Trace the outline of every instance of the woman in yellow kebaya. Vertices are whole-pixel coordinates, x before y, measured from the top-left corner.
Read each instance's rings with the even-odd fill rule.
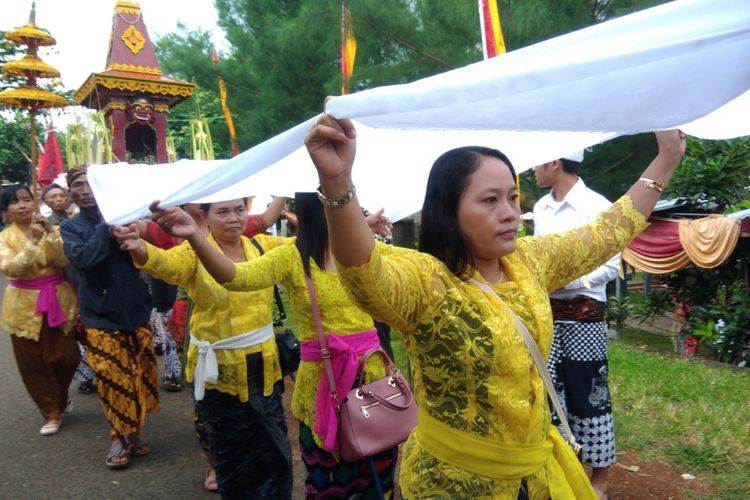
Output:
[[[516,239],[520,215],[514,171],[507,157],[495,149],[467,146],[446,152],[435,162],[429,176],[423,208],[418,251],[401,251],[386,255],[373,242],[362,219],[351,175],[357,137],[351,122],[323,115],[305,138],[308,151],[318,171],[332,246],[341,281],[362,309],[402,331],[412,368],[415,395],[420,407],[419,424],[403,448],[399,484],[404,498],[592,499],[597,498],[580,463],[552,424],[544,386],[512,316],[518,315],[546,357],[549,353],[552,331],[551,311],[547,294],[606,261],[646,227],[646,219],[685,151],[684,135],[676,131],[657,133],[659,152],[637,183],[595,222],[567,233]]]
[[[214,280],[200,262],[189,242],[185,242],[168,250],[156,248],[139,237],[135,224],[125,228],[116,228],[114,233],[124,250],[129,250],[135,264],[153,276],[184,288],[194,305],[189,325],[190,339],[186,370],[187,381],[193,382],[197,413],[206,425],[209,443],[216,469],[219,493],[225,498],[291,498],[292,475],[291,452],[281,400],[283,384],[272,322],[273,291],[270,287],[247,292],[228,291]],[[202,240],[234,262],[249,262],[261,256],[259,250],[243,235],[248,219],[245,199],[227,201],[200,205],[210,232],[207,237],[199,230]],[[264,252],[286,243],[288,239],[260,234],[254,238]]]
[[[52,227],[44,217],[34,211],[34,204],[28,187],[20,185],[4,186],[0,201],[0,207],[11,224],[0,235],[0,271],[11,279],[4,295],[2,310],[2,329],[11,335],[14,353],[24,385],[46,421],[39,432],[44,435],[55,434],[60,429],[62,412],[73,409],[68,397],[68,389],[80,359],[73,330],[77,313],[77,303],[73,289],[64,278],[64,270],[68,263],[63,250],[63,243],[57,227]]]
[[[353,462],[339,461],[336,456],[337,415],[332,403],[321,357],[320,346],[306,280],[311,279],[316,295],[324,331],[328,332],[327,341],[336,375],[347,372],[337,380],[338,394],[345,394],[352,386],[358,363],[357,357],[381,346],[372,318],[353,303],[339,282],[334,262],[328,246],[328,233],[323,209],[315,193],[296,193],[294,206],[299,222],[295,244],[276,247],[258,259],[240,263],[233,262],[207,243],[190,217],[179,209],[169,209],[155,213],[153,217],[176,235],[187,238],[209,273],[228,290],[240,291],[265,289],[278,283],[283,284],[290,297],[301,345],[301,361],[297,374],[292,402],[292,412],[300,421],[300,450],[306,467],[305,496],[309,498],[377,498],[393,490],[393,478],[397,448],[390,449],[364,460]],[[382,362],[368,362],[367,374],[370,378],[383,376],[384,370]],[[389,223],[379,212],[368,219],[374,228]],[[379,244],[387,252],[388,246]]]

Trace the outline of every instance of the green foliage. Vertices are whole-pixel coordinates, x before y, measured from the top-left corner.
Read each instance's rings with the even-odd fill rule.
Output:
[[[9,119],[0,114],[0,180],[4,183],[28,183],[30,174],[28,157],[30,145],[29,123],[27,117],[19,112],[15,112]],[[37,126],[37,135],[41,138],[42,131],[41,126]]]
[[[750,296],[745,293],[743,284],[739,281],[728,287],[722,288],[716,296],[714,300],[706,305],[696,305],[693,309],[694,326],[690,330],[691,334],[702,339],[703,344],[715,351],[719,360],[728,363],[735,363],[747,358],[743,353],[750,348]]]
[[[639,319],[641,324],[647,320],[667,314],[673,307],[672,296],[669,291],[661,290],[655,290],[648,294],[643,294],[643,301],[634,307],[634,316]]]
[[[169,130],[173,137],[178,158],[193,158],[192,146],[191,120],[202,119],[208,121],[215,158],[226,158],[231,157],[231,146],[228,132],[222,110],[218,90],[218,78],[221,74],[222,63],[214,63],[212,59],[212,46],[209,33],[199,31],[189,32],[183,25],[178,24],[179,32],[169,34],[157,40],[155,47],[163,72],[196,84],[196,88],[192,98],[178,104],[169,112]],[[235,92],[242,93],[241,89],[234,88]],[[229,89],[230,98],[233,91]],[[232,108],[233,116],[236,110]]]
[[[621,299],[614,295],[613,295],[609,297],[607,307],[607,319],[615,323],[619,331],[622,327],[627,319],[631,314],[634,307],[629,298],[626,294]]]
[[[709,206],[712,212],[720,213],[739,202],[750,197],[750,136],[724,141],[712,141],[694,138],[689,138],[685,157],[671,180],[668,191],[670,196],[684,200],[693,205]]]

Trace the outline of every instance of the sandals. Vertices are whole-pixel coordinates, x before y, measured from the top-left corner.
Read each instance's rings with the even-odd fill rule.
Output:
[[[135,434],[131,434],[123,439],[124,442],[130,455],[137,457],[142,457],[147,455],[152,451],[149,445],[141,440],[139,436]]]
[[[55,434],[58,432],[61,425],[61,421],[58,417],[58,419],[50,420],[45,423],[40,430],[40,434],[47,436]]]
[[[130,462],[130,453],[121,440],[117,439],[112,441],[112,443],[106,458],[106,465],[111,469],[122,469],[127,467]]]
[[[216,472],[215,468],[210,467],[207,468],[203,485],[204,489],[212,493],[218,493],[218,485],[216,476]],[[209,480],[209,475],[213,469],[213,478]]]
[[[174,392],[180,392],[182,388],[183,387],[181,383],[174,379],[165,379],[164,383],[164,387],[167,391]]]

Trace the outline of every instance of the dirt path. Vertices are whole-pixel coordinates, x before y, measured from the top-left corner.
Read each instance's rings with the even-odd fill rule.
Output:
[[[711,490],[708,484],[698,479],[686,480],[681,477],[681,473],[676,472],[668,464],[660,462],[642,463],[635,452],[626,452],[618,457],[618,463],[610,469],[609,493],[612,499],[635,499],[642,500],[653,499],[666,500],[671,499],[675,500],[689,498],[686,492],[691,492],[701,498],[710,497]]]

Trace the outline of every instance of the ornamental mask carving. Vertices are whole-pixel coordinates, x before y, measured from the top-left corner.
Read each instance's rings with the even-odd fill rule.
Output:
[[[129,121],[131,123],[135,123],[145,125],[150,125],[153,119],[154,106],[152,102],[148,97],[142,96],[136,96],[131,99],[127,109]]]

